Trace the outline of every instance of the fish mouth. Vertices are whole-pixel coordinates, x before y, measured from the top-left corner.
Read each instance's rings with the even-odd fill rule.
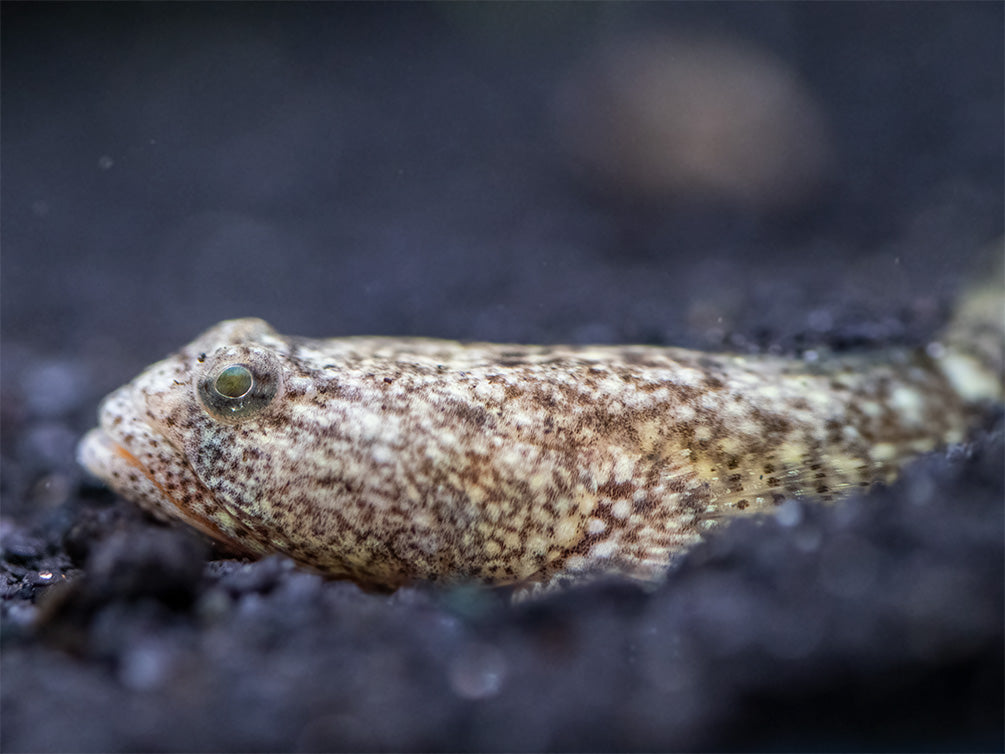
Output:
[[[126,431],[123,438],[110,431],[105,420],[106,412],[102,411],[102,425],[89,431],[81,440],[77,449],[77,461],[93,475],[104,482],[121,496],[135,503],[161,520],[180,520],[213,539],[234,546],[233,540],[208,518],[194,510],[192,504],[182,504],[182,491],[186,501],[191,501],[194,491],[201,493],[203,500],[209,500],[211,495],[192,472],[181,453],[164,438],[155,439],[149,428],[142,436]],[[157,473],[151,461],[158,467],[170,466],[171,474]],[[167,483],[168,477],[184,479],[185,485]],[[161,449],[157,454],[151,454],[151,447]]]

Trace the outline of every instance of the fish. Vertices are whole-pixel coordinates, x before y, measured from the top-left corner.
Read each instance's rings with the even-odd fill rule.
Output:
[[[79,463],[118,493],[159,518],[182,522],[244,557],[283,553],[304,567],[372,589],[390,590],[415,582],[539,588],[611,576],[658,584],[679,557],[718,526],[736,517],[766,513],[791,497],[831,502],[894,478],[911,459],[945,445],[962,442],[978,417],[1002,403],[1005,309],[1000,273],[971,288],[937,338],[922,348],[897,348],[811,359],[763,354],[724,354],[645,345],[522,345],[366,336],[319,339],[281,335],[260,318],[224,320],[103,399],[98,424],[78,444]]]

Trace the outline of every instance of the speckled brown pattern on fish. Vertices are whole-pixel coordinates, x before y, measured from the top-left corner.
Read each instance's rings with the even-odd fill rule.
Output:
[[[82,463],[120,492],[158,514],[182,520],[247,553],[284,552],[303,564],[369,585],[392,587],[417,579],[527,585],[613,572],[653,580],[709,527],[727,515],[763,511],[794,494],[828,500],[891,477],[905,461],[940,444],[960,441],[979,407],[1001,399],[1001,287],[997,280],[983,308],[965,305],[938,347],[815,363],[764,356],[714,355],[671,348],[523,346],[390,338],[305,339],[281,336],[257,318],[223,322],[105,399],[97,428],[81,444]],[[241,395],[219,375],[234,364],[251,389]]]

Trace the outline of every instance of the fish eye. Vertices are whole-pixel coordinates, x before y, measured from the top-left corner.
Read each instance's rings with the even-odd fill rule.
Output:
[[[217,393],[224,398],[241,398],[251,391],[254,384],[253,374],[248,367],[242,364],[236,364],[224,368],[217,377],[214,383],[214,388]]]
[[[259,349],[229,347],[224,349],[209,360],[197,388],[199,398],[204,408],[217,419],[228,422],[240,421],[255,415],[271,403],[278,391],[280,380],[279,369],[274,357],[269,352]]]

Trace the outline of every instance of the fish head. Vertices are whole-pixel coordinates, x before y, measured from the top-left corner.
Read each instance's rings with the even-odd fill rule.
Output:
[[[219,474],[220,464],[236,453],[246,456],[260,448],[281,402],[287,371],[281,340],[267,323],[257,318],[223,321],[169,357],[150,366],[130,382],[106,396],[99,409],[99,426],[87,433],[78,446],[78,460],[89,471],[123,496],[160,518],[180,520],[239,552],[259,554],[272,550],[263,526],[244,511],[255,492],[254,480]]]

